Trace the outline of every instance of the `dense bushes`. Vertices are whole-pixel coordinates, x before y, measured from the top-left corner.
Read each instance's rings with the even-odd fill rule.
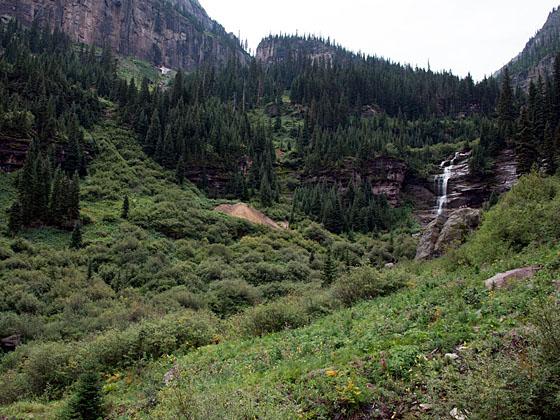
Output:
[[[186,312],[181,315],[171,315],[159,321],[144,322],[122,331],[112,330],[99,335],[92,340],[72,343],[54,342],[39,343],[21,347],[15,352],[0,359],[0,384],[3,391],[0,397],[0,403],[5,404],[24,397],[44,395],[49,398],[59,398],[64,390],[71,384],[79,374],[92,367],[101,372],[109,372],[115,369],[128,366],[142,359],[151,359],[178,351],[191,349],[212,343],[217,333],[217,318],[202,312]]]
[[[351,271],[349,274],[341,276],[339,280],[333,285],[332,292],[333,296],[344,304],[348,306],[360,300],[375,298],[397,290],[404,285],[405,280],[403,275],[397,271],[393,271],[382,273],[370,267],[363,267]]]
[[[458,262],[465,262],[475,265],[489,263],[521,251],[531,244],[542,244],[558,241],[560,237],[560,180],[556,177],[542,177],[534,172],[520,179],[519,183],[492,208],[484,217],[484,223],[479,231],[468,244],[456,254]]]

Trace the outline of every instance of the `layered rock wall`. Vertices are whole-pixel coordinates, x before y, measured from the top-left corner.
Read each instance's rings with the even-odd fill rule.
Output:
[[[60,28],[75,41],[99,46],[110,45],[114,51],[120,54],[134,56],[166,67],[192,70],[204,64],[225,64],[233,55],[246,62],[248,56],[240,46],[238,40],[208,16],[197,0],[176,0],[170,1],[152,0],[0,0],[0,16],[11,16],[30,26],[35,19],[41,24]]]

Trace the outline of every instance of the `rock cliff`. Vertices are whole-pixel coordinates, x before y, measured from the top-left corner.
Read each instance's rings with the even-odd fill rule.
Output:
[[[119,54],[134,56],[166,67],[192,70],[204,64],[223,64],[233,55],[245,62],[249,57],[241,47],[237,38],[227,33],[222,26],[210,18],[197,0],[22,0],[0,0],[0,16],[12,16],[29,26],[35,19],[41,24],[60,28],[78,42],[100,46],[108,44]]]
[[[496,77],[500,75],[506,66],[509,68],[513,83],[522,89],[527,90],[531,81],[536,81],[540,76],[544,78],[552,72],[555,57],[560,51],[560,8],[555,8],[549,15],[547,20],[542,28],[530,39],[521,53],[496,73]]]
[[[292,36],[269,36],[261,41],[257,49],[256,55],[256,59],[265,65],[269,65],[288,61],[311,60],[315,62],[321,62],[331,66],[333,62],[340,63],[347,60],[356,59],[356,55],[336,45],[329,40],[325,40],[321,38]]]
[[[339,166],[335,168],[327,168],[309,173],[303,175],[303,183],[316,183],[325,182],[331,184],[338,184],[344,187],[347,186],[352,179],[361,180],[367,179],[372,184],[372,192],[376,195],[384,195],[392,206],[398,206],[401,202],[401,195],[408,168],[406,163],[399,159],[381,156],[381,157],[372,158],[358,165],[354,159],[347,159]]]

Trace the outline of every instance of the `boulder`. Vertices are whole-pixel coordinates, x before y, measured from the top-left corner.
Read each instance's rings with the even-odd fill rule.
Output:
[[[5,351],[14,351],[20,344],[21,346],[21,335],[13,335],[8,337],[0,339],[0,348]]]
[[[445,222],[445,218],[443,216],[439,216],[427,225],[417,247],[416,260],[425,260],[431,258],[434,254],[434,249],[439,237],[442,228]]]
[[[468,234],[478,227],[480,221],[481,211],[477,209],[465,208],[461,208],[450,213],[447,218],[443,215],[439,216],[430,223],[425,229],[417,249],[416,260],[424,260],[442,255],[450,248],[455,247],[463,243]]]
[[[528,267],[520,268],[508,271],[504,273],[499,273],[485,281],[485,285],[487,289],[491,290],[504,288],[509,286],[512,282],[526,279],[534,276],[539,270],[539,266],[530,266]]]
[[[477,209],[463,208],[455,211],[450,214],[441,231],[434,247],[434,251],[436,255],[443,255],[448,248],[460,245],[471,232],[479,226],[481,217],[481,211]]]

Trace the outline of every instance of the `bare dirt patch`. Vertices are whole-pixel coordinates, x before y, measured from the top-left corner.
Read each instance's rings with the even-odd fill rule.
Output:
[[[252,223],[271,227],[273,229],[280,230],[286,228],[285,223],[278,224],[261,212],[244,203],[232,204],[234,205],[224,204],[219,206],[214,209],[216,211],[230,215],[230,216],[246,220]]]

